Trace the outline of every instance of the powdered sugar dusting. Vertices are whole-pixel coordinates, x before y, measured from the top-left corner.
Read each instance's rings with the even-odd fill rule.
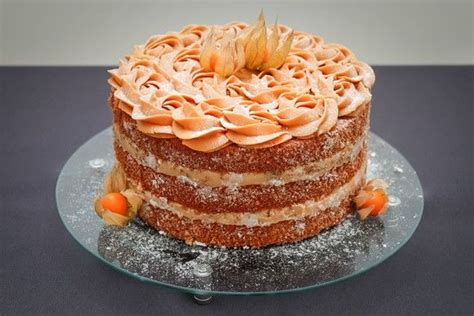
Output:
[[[149,153],[144,157],[144,164],[148,167],[155,169],[157,168],[157,161],[154,155],[153,155]]]
[[[193,268],[196,264],[205,262],[211,266],[213,271],[209,286],[213,288],[233,288],[242,291],[254,289],[257,282],[261,286],[267,284],[268,289],[312,285],[314,275],[324,279],[336,278],[341,272],[353,269],[356,262],[360,263],[374,247],[382,247],[383,239],[383,223],[377,219],[364,224],[354,217],[349,217],[346,221],[332,229],[324,232],[316,237],[294,244],[257,249],[235,249],[207,247],[199,242],[191,246],[150,229],[139,220],[130,223],[126,229],[111,227],[104,227],[100,234],[98,245],[99,253],[109,261],[116,262],[122,267],[143,277],[159,280],[161,282],[184,283],[190,286],[199,286],[199,278],[194,277]],[[305,226],[300,224],[295,228],[303,230]],[[258,275],[258,280],[253,279]]]

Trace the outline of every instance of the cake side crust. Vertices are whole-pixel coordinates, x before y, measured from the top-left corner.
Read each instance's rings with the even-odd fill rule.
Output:
[[[163,174],[169,176],[178,176],[190,183],[194,183],[197,185],[211,187],[229,187],[253,185],[283,185],[287,183],[306,180],[317,180],[326,173],[333,169],[349,162],[355,159],[364,147],[366,140],[366,134],[360,137],[355,143],[346,145],[343,149],[337,152],[332,156],[322,160],[283,171],[279,172],[255,172],[247,173],[221,172],[199,169],[191,169],[177,165],[173,162],[161,160],[150,152],[146,152],[140,149],[126,136],[121,133],[116,123],[113,128],[115,142],[125,151],[129,154],[140,164],[144,166],[149,167],[157,173]]]
[[[158,197],[164,197],[168,200],[205,213],[235,212],[256,212],[264,209],[279,208],[313,199],[317,200],[332,193],[337,188],[351,180],[354,176],[365,164],[367,150],[365,146],[354,161],[347,163],[328,172],[317,181],[298,181],[279,186],[275,185],[253,185],[230,188],[226,187],[220,187],[214,188],[197,186],[178,177],[172,177],[154,172],[151,168],[141,165],[115,142],[115,151],[117,160],[127,176],[133,183],[138,184],[140,190],[147,191]]]
[[[209,245],[233,247],[242,247],[246,246],[258,248],[273,245],[296,242],[316,235],[323,230],[331,227],[343,221],[348,214],[352,212],[353,208],[352,197],[350,197],[341,202],[338,207],[327,209],[318,216],[302,218],[300,221],[292,220],[279,222],[273,225],[252,227],[232,225],[225,225],[214,223],[205,223],[196,220],[191,221],[183,217],[180,217],[168,211],[154,207],[148,204],[141,208],[138,215],[145,223],[154,228],[165,232],[178,239],[184,240],[188,244],[199,242]]]

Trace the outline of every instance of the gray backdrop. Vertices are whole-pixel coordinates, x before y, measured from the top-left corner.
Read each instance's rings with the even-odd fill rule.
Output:
[[[43,314],[131,315],[136,314],[175,315],[250,315],[405,314],[418,315],[423,314],[470,315],[474,312],[473,189],[473,93],[474,67],[375,67],[377,79],[374,91],[371,129],[397,148],[410,162],[418,172],[425,193],[425,207],[420,226],[410,241],[396,254],[384,263],[364,274],[336,285],[302,293],[276,296],[242,297],[218,297],[212,305],[204,307],[195,305],[188,295],[136,281],[106,266],[82,249],[67,232],[57,215],[54,193],[57,176],[69,156],[86,140],[109,125],[111,117],[107,102],[106,68],[0,68],[0,215],[0,315]]]
[[[283,0],[276,1],[264,0],[251,1],[233,0],[190,1],[112,0],[0,0],[0,65],[105,65],[116,64],[121,57],[131,51],[132,45],[144,43],[150,35],[180,30],[185,25],[194,23],[203,24],[216,24],[239,20],[251,23],[263,8],[269,24],[278,16],[280,22],[295,29],[321,35],[329,42],[337,42],[348,46],[362,60],[372,64],[473,64],[473,2],[469,0]]]

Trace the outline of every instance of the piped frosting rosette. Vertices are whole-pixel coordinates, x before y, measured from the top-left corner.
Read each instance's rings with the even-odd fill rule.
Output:
[[[189,103],[185,103],[183,106],[175,110],[172,115],[173,121],[173,131],[175,135],[183,141],[183,144],[194,150],[205,152],[210,152],[218,150],[228,145],[229,141],[225,134],[224,135],[225,130],[220,124],[220,119],[214,115],[220,115],[220,111],[213,107],[209,107],[206,114],[205,105],[194,106]]]
[[[278,121],[281,125],[285,127],[287,131],[291,136],[299,138],[307,138],[327,132],[336,124],[338,116],[338,108],[335,100],[331,98],[317,97],[309,94],[305,94],[295,97],[292,95],[284,95],[280,100],[280,107],[277,115]]]
[[[185,146],[197,151],[210,152],[218,150],[232,143],[247,147],[266,147],[280,144],[293,138],[309,138],[329,131],[337,122],[337,118],[352,115],[371,100],[370,90],[376,78],[370,66],[359,61],[350,50],[340,44],[326,43],[319,37],[303,32],[295,32],[283,25],[272,25],[256,35],[249,31],[246,24],[237,22],[219,26],[189,25],[180,32],[153,36],[143,45],[136,46],[131,54],[121,61],[118,68],[110,71],[109,83],[119,107],[135,120],[140,131],[151,136],[161,138],[179,138]],[[237,60],[233,70],[226,69],[225,76],[218,71],[213,48],[222,53],[226,45],[241,35],[268,39],[264,52],[275,53],[280,58],[286,44],[292,42],[282,65],[275,67],[267,67],[272,56],[261,56],[263,64],[260,69],[255,60],[246,62],[252,69],[243,66],[242,60]],[[214,35],[209,62],[213,63],[214,71],[206,70],[200,60],[205,42],[212,29]],[[244,46],[246,56],[252,53]],[[231,55],[243,54],[234,50]]]
[[[275,116],[261,107],[260,105],[246,106],[240,104],[234,107],[232,111],[224,111],[223,116],[220,121],[222,125],[227,131],[226,135],[229,140],[234,143],[246,147],[261,148],[273,146],[284,142],[292,138],[278,122]]]

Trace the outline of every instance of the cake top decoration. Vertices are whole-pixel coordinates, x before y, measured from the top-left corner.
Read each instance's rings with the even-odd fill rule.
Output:
[[[290,32],[282,43],[280,36],[280,31],[277,21],[272,27],[271,34],[268,38],[266,23],[262,11],[254,25],[245,27],[239,35],[235,34],[225,33],[220,36],[213,27],[211,29],[203,43],[200,58],[200,63],[204,70],[215,72],[224,77],[231,75],[244,67],[251,70],[264,70],[272,68],[278,68],[284,63],[289,52],[294,37],[294,33]]]
[[[370,90],[376,78],[370,66],[358,60],[349,49],[339,44],[325,43],[322,38],[304,32],[294,31],[286,26],[276,23],[267,27],[262,13],[253,26],[240,22],[212,26],[200,25],[189,25],[179,32],[151,36],[144,45],[136,45],[132,53],[121,60],[118,68],[109,71],[111,76],[109,82],[119,107],[135,120],[140,131],[151,136],[161,138],[178,138],[186,146],[196,151],[211,152],[219,150],[231,144],[254,148],[273,146],[295,138],[310,138],[329,131],[337,124],[338,118],[351,115],[371,100]]]

